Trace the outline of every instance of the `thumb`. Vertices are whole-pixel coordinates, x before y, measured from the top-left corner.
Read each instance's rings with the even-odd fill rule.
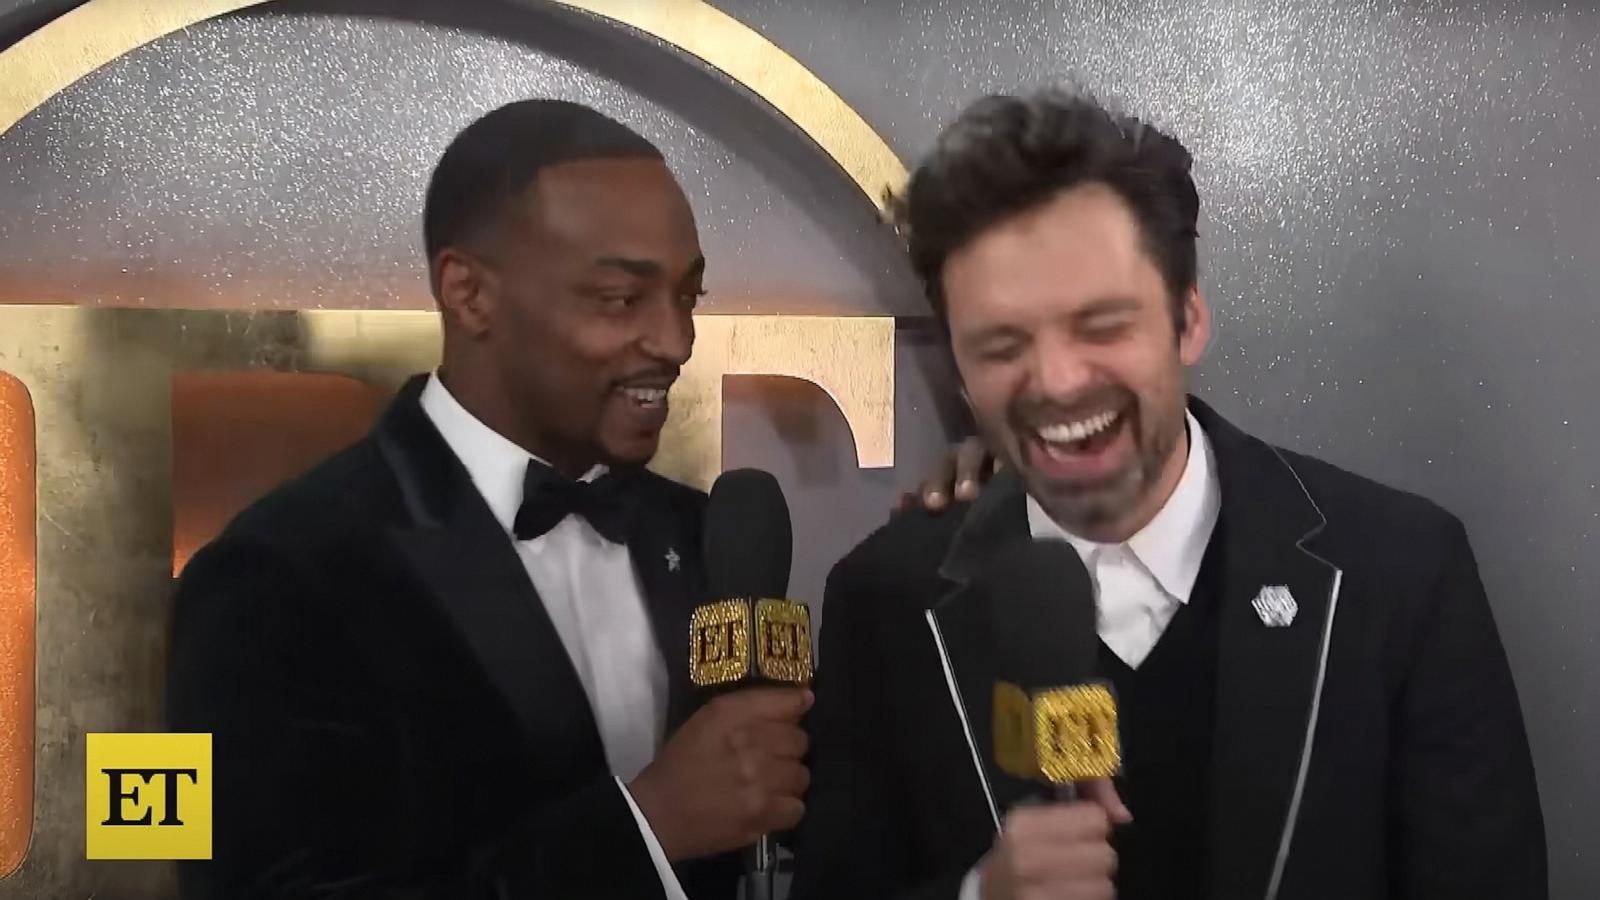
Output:
[[[814,704],[814,695],[808,687],[776,686],[761,686],[733,692],[734,696],[741,696],[748,701],[748,705],[742,708],[745,713],[756,719],[771,721],[798,721]]]
[[[1078,784],[1079,798],[1084,800],[1098,804],[1107,812],[1113,823],[1121,825],[1132,823],[1133,816],[1121,799],[1111,778],[1100,778]]]

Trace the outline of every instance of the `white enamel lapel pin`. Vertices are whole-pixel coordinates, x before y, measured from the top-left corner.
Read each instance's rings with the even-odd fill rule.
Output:
[[[1263,624],[1273,628],[1286,627],[1292,624],[1298,610],[1298,605],[1288,587],[1283,585],[1263,586],[1252,604]]]
[[[669,572],[676,572],[680,570],[681,558],[674,548],[669,547],[664,557]]]

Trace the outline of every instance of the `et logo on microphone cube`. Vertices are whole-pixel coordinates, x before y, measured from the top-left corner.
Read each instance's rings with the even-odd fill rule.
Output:
[[[212,855],[212,735],[205,733],[90,733],[86,735],[87,782],[86,791],[86,856],[92,860],[155,860],[210,859]]]
[[[782,684],[807,684],[812,678],[812,661],[809,612],[806,605],[790,601],[766,598],[752,601],[736,598],[702,605],[695,610],[691,619],[690,648],[691,681],[698,687],[712,687],[738,683],[749,679]]]

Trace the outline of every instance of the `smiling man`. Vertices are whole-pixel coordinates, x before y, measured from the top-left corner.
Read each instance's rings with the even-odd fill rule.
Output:
[[[186,898],[406,898],[410,900],[619,897],[732,898],[738,849],[800,820],[806,737],[797,725],[811,698],[801,689],[751,689],[699,704],[689,682],[686,639],[692,609],[706,597],[699,547],[704,494],[647,472],[668,413],[667,392],[691,353],[704,264],[691,207],[656,148],[624,126],[580,105],[535,99],[500,108],[469,126],[446,150],[429,184],[424,223],[431,286],[443,319],[443,365],[406,386],[370,436],[246,510],[184,569],[176,601],[167,698],[170,730],[214,733],[215,859],[181,866]]]
[[[1196,279],[1197,196],[1189,153],[1172,137],[1071,93],[982,99],[950,126],[912,178],[902,210],[914,265],[943,324],[980,434],[1005,465],[979,498],[940,514],[917,510],[897,517],[841,561],[830,577],[824,611],[810,809],[798,847],[797,896],[807,899],[889,898],[1353,899],[1544,898],[1546,861],[1538,797],[1515,689],[1462,524],[1433,504],[1249,437],[1187,392],[1187,374],[1207,346],[1211,318]],[[974,763],[988,751],[988,723],[963,718],[954,683],[990,684],[994,673],[944,667],[945,658],[984,661],[984,652],[957,653],[974,634],[933,634],[924,612],[967,585],[999,547],[1036,538],[1069,541],[1092,577],[1098,614],[1098,677],[1113,686],[1120,710],[1124,773],[1092,800],[1006,809]]]

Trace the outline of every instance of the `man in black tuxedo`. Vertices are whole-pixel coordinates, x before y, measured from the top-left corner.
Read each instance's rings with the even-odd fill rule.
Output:
[[[409,383],[368,437],[246,510],[185,568],[176,597],[168,702],[171,729],[214,733],[214,861],[182,864],[187,898],[721,898],[735,893],[738,849],[800,820],[806,737],[797,724],[811,697],[798,689],[753,689],[698,705],[687,680],[688,617],[703,597],[700,531],[705,495],[645,471],[667,414],[666,392],[690,355],[704,264],[691,209],[656,148],[627,128],[581,105],[531,100],[498,109],[468,127],[444,153],[429,186],[424,224],[432,288],[443,318],[443,366]]]
[[[830,576],[823,613],[812,788],[798,846],[797,897],[809,900],[900,897],[1341,900],[1530,900],[1547,895],[1543,824],[1517,696],[1462,524],[1433,504],[1249,437],[1186,392],[1186,370],[1202,357],[1210,319],[1196,282],[1197,198],[1188,151],[1167,135],[1077,95],[1046,93],[980,100],[946,131],[912,179],[901,210],[913,262],[942,320],[980,433],[1005,465],[979,497],[939,515],[915,510],[898,516],[843,559]],[[959,596],[999,546],[1032,538],[1070,541],[1097,589],[1100,675],[1118,695],[1124,774],[1081,802],[1017,807],[988,773],[991,672],[973,634],[940,626],[941,600]]]

